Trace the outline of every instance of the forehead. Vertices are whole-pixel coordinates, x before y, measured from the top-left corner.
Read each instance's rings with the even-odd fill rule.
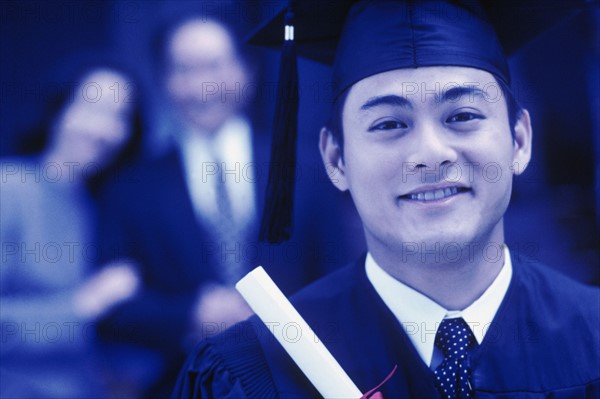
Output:
[[[491,73],[476,68],[448,66],[435,66],[433,67],[426,67],[398,69],[377,74],[368,77],[354,84],[349,91],[347,103],[360,102],[372,97],[391,95],[403,97],[414,103],[426,103],[440,101],[446,92],[457,93],[457,88],[463,88],[471,90],[469,99],[476,95],[486,99],[497,99],[501,94],[501,90],[497,81]]]
[[[90,72],[84,76],[81,80],[80,85],[83,86],[88,85],[91,83],[97,84],[101,86],[109,86],[117,83],[121,84],[127,81],[127,77],[119,72],[108,69],[97,69]]]
[[[135,86],[131,80],[125,75],[117,71],[102,68],[94,70],[90,72],[82,78],[72,100],[71,105],[78,109],[85,107],[93,108],[97,112],[105,111],[117,113],[124,112],[130,109],[132,102],[136,100]]]
[[[168,43],[168,54],[171,60],[175,62],[179,61],[183,62],[196,59],[206,59],[229,54],[233,51],[233,42],[230,33],[221,25],[212,21],[193,20],[185,23],[174,31]]]

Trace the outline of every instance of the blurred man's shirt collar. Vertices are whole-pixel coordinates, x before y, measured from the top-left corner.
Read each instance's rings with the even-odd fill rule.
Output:
[[[213,219],[218,213],[218,207],[216,195],[216,186],[217,180],[224,172],[224,181],[231,205],[235,222],[246,224],[251,222],[256,216],[255,184],[256,180],[255,172],[257,167],[253,164],[252,133],[248,120],[235,116],[226,121],[220,129],[213,134],[204,134],[190,129],[178,137],[177,143],[181,154],[187,183],[194,208],[199,217],[205,219]]]

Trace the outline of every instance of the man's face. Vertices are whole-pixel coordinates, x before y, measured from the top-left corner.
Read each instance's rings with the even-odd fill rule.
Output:
[[[169,43],[167,54],[168,60],[167,90],[175,106],[186,123],[197,129],[213,132],[220,127],[225,120],[237,112],[242,102],[242,95],[246,82],[246,72],[236,53],[232,38],[225,28],[215,22],[198,20],[193,20],[184,24],[176,30]]]
[[[322,134],[321,147],[325,161],[336,168],[328,168],[332,181],[340,190],[349,190],[362,220],[369,249],[373,251],[437,251],[492,242],[503,244],[502,219],[510,199],[513,173],[522,171],[529,160],[531,134],[527,112],[517,123],[514,141],[509,127],[506,102],[492,74],[477,69],[458,67],[424,67],[415,69],[400,69],[371,76],[353,85],[348,94],[343,110],[344,156],[329,135]]]

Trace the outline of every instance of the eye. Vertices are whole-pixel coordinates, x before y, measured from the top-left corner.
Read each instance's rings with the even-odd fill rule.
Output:
[[[480,115],[470,112],[461,112],[454,115],[453,115],[446,120],[446,123],[464,122],[468,122],[473,120],[482,119],[486,119],[481,115]]]
[[[405,129],[409,126],[405,123],[400,121],[394,120],[386,120],[377,123],[373,125],[373,126],[369,128],[369,131],[394,130],[399,129]]]

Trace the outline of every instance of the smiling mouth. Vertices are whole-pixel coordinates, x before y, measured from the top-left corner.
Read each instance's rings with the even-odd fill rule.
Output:
[[[469,188],[461,187],[447,187],[438,189],[422,191],[423,192],[416,192],[400,196],[401,199],[406,199],[425,202],[432,201],[441,200],[470,190]]]

